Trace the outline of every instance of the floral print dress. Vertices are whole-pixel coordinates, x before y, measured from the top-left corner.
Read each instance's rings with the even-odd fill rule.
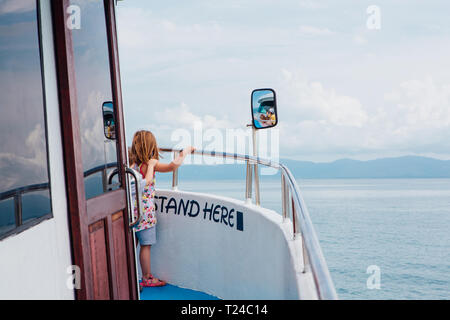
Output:
[[[144,186],[141,191],[142,193],[142,199],[143,207],[142,214],[141,218],[139,222],[135,227],[136,232],[151,228],[155,226],[157,221],[155,213],[155,206],[154,202],[155,190],[155,173],[153,173],[153,177],[151,183],[148,185],[146,185],[145,177],[140,166],[136,165],[132,168],[141,173],[143,177],[142,184]],[[137,209],[136,196],[135,198],[134,205],[134,217],[136,220],[138,216]]]

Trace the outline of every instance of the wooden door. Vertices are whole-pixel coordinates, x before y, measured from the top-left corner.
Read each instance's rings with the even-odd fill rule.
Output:
[[[62,0],[52,2],[52,11],[55,41],[64,150],[65,170],[70,220],[73,262],[80,270],[80,288],[75,290],[77,299],[136,299],[138,295],[133,238],[132,232],[128,226],[127,192],[125,179],[126,151],[118,59],[114,0]],[[112,187],[105,178],[113,169],[118,169],[117,181]],[[105,115],[108,108],[110,113],[106,121]]]

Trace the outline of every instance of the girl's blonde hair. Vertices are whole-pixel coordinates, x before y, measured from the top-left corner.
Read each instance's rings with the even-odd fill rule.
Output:
[[[128,147],[128,161],[129,165],[130,165],[136,162],[135,159],[135,158],[132,152],[132,148],[130,147]]]
[[[140,130],[135,133],[133,138],[130,155],[130,163],[135,163],[139,165],[146,163],[151,159],[159,160],[160,156],[159,151],[156,140],[153,134],[149,131],[144,130]]]

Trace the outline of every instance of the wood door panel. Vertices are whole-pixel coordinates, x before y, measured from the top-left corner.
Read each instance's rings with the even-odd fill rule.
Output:
[[[123,300],[127,300],[130,298],[129,289],[129,273],[127,261],[127,252],[126,239],[125,234],[123,229],[124,223],[124,215],[122,211],[112,215],[112,228],[114,247],[116,284],[117,288],[117,298]]]
[[[93,279],[93,283],[94,299],[99,299],[103,300],[111,298],[110,289],[108,263],[106,239],[104,219],[89,226],[89,233],[91,256]]]
[[[99,197],[94,198],[87,201],[87,212],[88,224],[92,224],[99,220],[104,219],[108,216],[126,208],[126,191],[122,189],[112,191]]]

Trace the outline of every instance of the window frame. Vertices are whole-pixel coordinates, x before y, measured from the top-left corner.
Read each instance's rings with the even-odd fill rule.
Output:
[[[43,56],[42,33],[41,14],[39,0],[35,0],[36,8],[36,21],[39,52],[40,69],[41,77],[43,116],[44,116],[45,148],[48,182],[23,186],[0,193],[0,201],[7,200],[13,198],[14,204],[14,209],[15,227],[7,232],[0,234],[0,241],[19,234],[41,223],[42,222],[53,218],[53,205],[52,198],[49,154],[48,135],[47,110],[46,92],[45,87],[44,61]],[[23,224],[22,215],[22,196],[28,192],[39,191],[44,191],[48,189],[49,195],[49,202],[50,212],[39,217],[30,220]]]

